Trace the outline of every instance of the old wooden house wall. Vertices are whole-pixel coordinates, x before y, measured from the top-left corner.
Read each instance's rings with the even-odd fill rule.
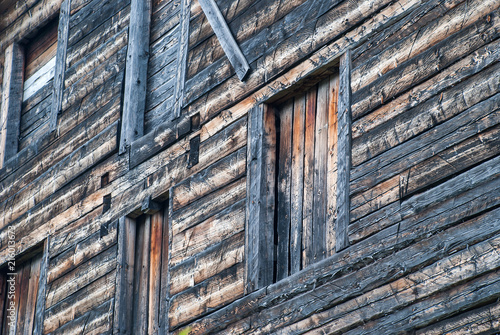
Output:
[[[186,79],[181,119],[167,116],[172,106],[180,35],[180,0],[153,0],[145,134],[123,156],[117,153],[130,8],[129,0],[72,0],[62,111],[55,134],[48,132],[24,148],[0,170],[0,265],[7,259],[6,226],[14,226],[20,254],[50,238],[44,333],[112,333],[117,270],[117,221],[122,217],[140,209],[143,199],[170,200],[170,289],[168,323],[175,334],[190,324],[193,333],[295,333],[312,332],[385,333],[415,329],[422,333],[500,328],[498,257],[500,222],[499,101],[499,2],[494,0],[385,0],[325,1],[303,0],[217,1],[252,70],[242,83],[232,69],[196,0],[191,0]],[[247,112],[256,105],[286,94],[304,81],[322,77],[347,49],[352,49],[352,119],[351,223],[349,229],[351,246],[329,258],[275,284],[245,296],[244,290]],[[22,38],[32,26],[53,16],[61,5],[59,0],[29,1],[36,11],[13,7],[0,35],[0,65],[7,45]],[[200,137],[198,163],[188,169],[192,139]]]

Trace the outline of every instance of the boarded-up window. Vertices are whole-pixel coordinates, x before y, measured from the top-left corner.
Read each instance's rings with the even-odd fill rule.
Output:
[[[23,101],[27,100],[54,77],[54,71],[56,58],[57,44],[58,20],[57,18],[50,22],[32,36],[24,43],[25,47],[25,64]]]
[[[167,209],[165,208],[151,215],[142,215],[136,219],[126,218],[120,227],[122,236],[120,240],[120,255],[122,266],[121,281],[118,296],[117,317],[118,326],[122,330],[127,330],[131,334],[158,334],[160,330],[165,300],[160,298],[166,296],[168,248]]]
[[[282,98],[271,104],[255,107],[250,113],[249,118],[247,170],[247,242],[246,246],[247,264],[246,291],[250,292],[256,289],[280,280],[334,253],[336,240],[335,234],[337,171],[337,111],[339,88],[339,77],[337,72],[296,94]]]
[[[0,278],[0,287],[1,291],[0,300],[0,307],[2,311],[1,318],[1,325],[0,334],[32,334],[34,329],[36,305],[39,287],[39,282],[42,259],[42,253],[37,253],[35,256],[21,264],[15,264],[13,268],[4,269]]]
[[[335,193],[337,168],[336,162],[338,76],[333,76],[322,81],[307,92],[299,94],[280,103],[272,105],[267,112],[275,114],[276,148],[276,179],[275,183],[276,201],[274,221],[276,253],[275,278],[279,280],[302,269],[308,265],[326,257],[330,239],[335,238],[327,234],[333,230],[329,226],[333,221],[327,217],[335,215]]]

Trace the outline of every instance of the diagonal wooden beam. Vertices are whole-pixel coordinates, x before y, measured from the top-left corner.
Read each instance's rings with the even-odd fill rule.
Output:
[[[236,72],[236,73],[242,82],[250,69],[249,65],[246,59],[233,36],[222,14],[216,4],[214,0],[199,0],[200,5],[217,37],[224,51]]]

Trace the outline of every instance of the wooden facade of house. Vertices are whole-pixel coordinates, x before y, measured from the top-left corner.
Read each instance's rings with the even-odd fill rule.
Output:
[[[304,334],[497,334],[500,327],[500,0],[1,0],[0,14],[0,334],[16,333],[33,334]],[[10,297],[11,277],[15,278],[16,297]]]

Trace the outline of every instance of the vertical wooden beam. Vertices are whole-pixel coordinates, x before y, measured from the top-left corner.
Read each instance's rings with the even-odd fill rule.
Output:
[[[185,75],[186,73],[189,38],[190,9],[191,0],[181,0],[179,39],[177,57],[177,67],[175,88],[174,95],[174,118],[180,117],[184,96]]]
[[[133,321],[132,334],[148,334],[148,314],[149,310],[148,306],[149,300],[149,285],[150,249],[151,223],[151,216],[146,215],[137,226],[135,261],[134,267],[134,285],[133,296],[134,298],[132,306],[133,310]]]
[[[149,55],[149,44],[151,9],[151,0],[131,0],[131,9],[125,77],[125,82],[120,144],[119,153],[122,154],[126,152],[129,145],[137,138],[142,136],[144,129],[144,116],[146,100],[147,70]]]
[[[38,289],[35,310],[34,322],[33,333],[35,335],[39,335],[43,334],[43,326],[46,298],[46,290],[47,278],[49,263],[49,254],[50,236],[45,239],[43,249],[43,253],[40,268],[40,274],[38,282]]]
[[[154,335],[159,334],[160,302],[161,277],[162,250],[163,238],[163,211],[160,210],[151,216],[150,254],[149,279],[148,326],[148,334]]]
[[[336,252],[341,251],[349,245],[348,234],[348,227],[350,220],[350,198],[349,194],[350,182],[351,158],[351,126],[352,122],[351,109],[351,88],[350,84],[351,68],[351,51],[347,50],[340,60],[339,73],[338,121],[338,155],[337,204],[337,219],[335,228],[336,234]]]
[[[274,241],[274,206],[275,146],[276,136],[274,112],[266,110],[270,107],[263,105],[258,105],[249,111],[247,157],[247,189],[245,243],[245,292],[249,293],[273,283]]]
[[[303,207],[303,221],[302,248],[303,268],[313,263],[313,203],[314,171],[315,119],[317,96],[317,88],[315,87],[306,93],[306,109],[305,122],[304,145],[304,176]]]
[[[292,150],[292,165],[291,172],[292,176],[291,187],[291,217],[290,240],[290,273],[292,274],[301,270],[302,266],[301,256],[302,250],[303,197],[304,185],[304,141],[305,121],[306,95],[303,94],[295,98],[294,104],[293,123]]]
[[[314,161],[314,184],[313,207],[313,251],[314,249],[313,263],[326,258],[326,253],[327,197],[327,164],[328,142],[328,117],[329,95],[329,79],[325,79],[319,83],[317,97],[316,123],[315,138]]]
[[[132,334],[131,323],[133,310],[131,307],[133,303],[134,266],[135,256],[136,221],[126,217],[119,218],[118,233],[118,244],[117,267],[116,287],[113,326],[113,334]]]
[[[249,65],[246,59],[233,36],[223,16],[214,0],[199,0],[200,5],[208,20],[221,45],[221,46],[233,67],[239,79],[243,81],[250,69]]]
[[[291,177],[292,159],[291,155],[292,147],[292,126],[293,104],[293,99],[289,99],[280,110],[280,127],[279,136],[278,165],[277,196],[277,238],[278,242],[277,251],[277,267],[276,280],[281,280],[289,275],[290,230],[291,220]]]
[[[54,72],[53,90],[50,117],[50,131],[52,132],[57,129],[57,120],[58,116],[61,112],[64,87],[64,77],[66,66],[66,59],[69,30],[69,20],[70,16],[71,0],[65,0],[61,5],[59,18],[57,42],[56,61]]]
[[[20,118],[22,102],[23,86],[24,60],[24,50],[19,44],[13,43],[6,48],[5,55],[5,59],[3,79],[2,90],[1,113],[0,118],[0,168],[2,168],[5,162],[10,158],[17,154],[20,128]]]
[[[168,314],[170,290],[169,283],[169,257],[170,237],[169,233],[171,230],[169,225],[170,211],[170,206],[164,206],[163,211],[162,245],[161,266],[160,296],[159,320],[159,324],[160,334],[166,334],[169,328],[168,321]]]
[[[338,72],[330,77],[328,120],[328,147],[327,170],[327,217],[326,236],[327,256],[331,256],[335,253],[336,235],[335,228],[337,213],[336,203],[337,187],[337,164],[338,148],[337,144],[338,138],[338,123],[337,118],[338,114],[337,110],[338,106],[338,93],[339,79]]]

